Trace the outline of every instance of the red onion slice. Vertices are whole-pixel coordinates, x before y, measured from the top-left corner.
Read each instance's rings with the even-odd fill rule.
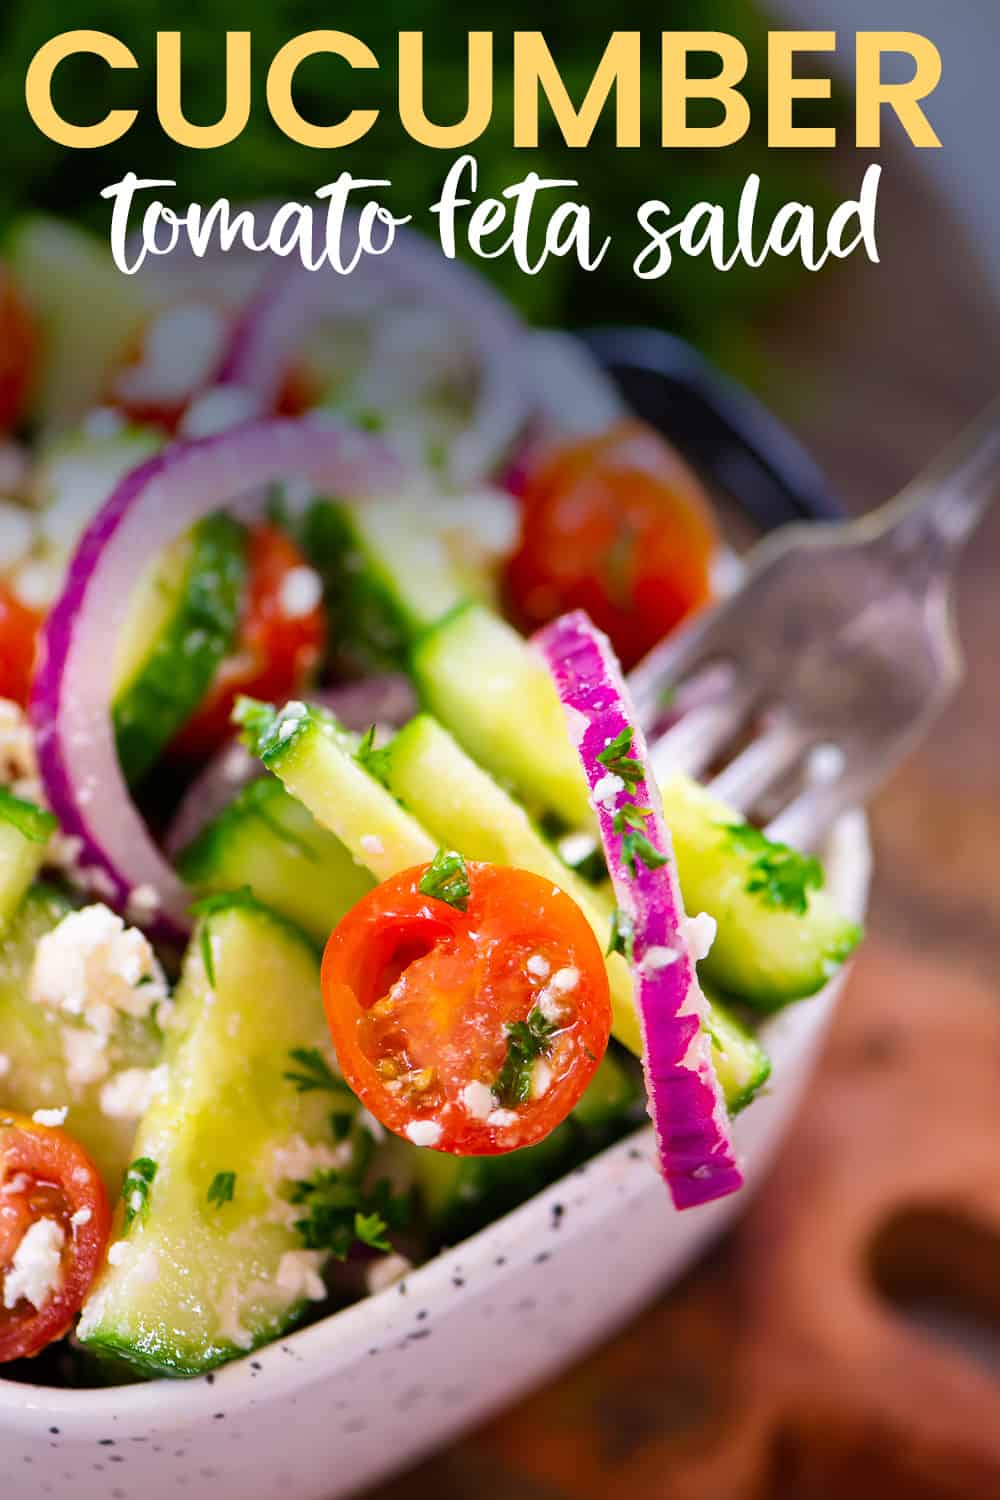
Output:
[[[365,256],[349,274],[354,295],[361,283],[372,283],[373,289],[408,291],[457,321],[478,362],[479,388],[474,419],[452,444],[447,463],[449,478],[456,484],[471,483],[494,471],[523,426],[530,408],[523,367],[523,327],[513,310],[483,277],[461,262],[449,260],[435,244],[404,228],[384,256]],[[273,410],[288,368],[310,333],[328,316],[335,315],[344,277],[329,267],[311,272],[299,263],[282,263],[274,268],[236,323],[221,379],[255,395],[263,413]],[[357,215],[345,214],[343,222],[352,236],[357,226]]]
[[[225,809],[243,787],[265,774],[263,763],[235,738],[209,761],[187,788],[170,825],[164,844],[167,854],[173,858],[186,848],[209,822]],[[362,732],[372,724],[399,727],[416,711],[416,700],[410,681],[403,676],[386,674],[363,679],[336,687],[309,691],[308,700],[330,710],[347,729]]]
[[[692,1207],[732,1193],[742,1185],[724,1102],[712,1065],[706,1003],[699,989],[692,945],[658,786],[648,764],[646,744],[634,714],[621,670],[608,641],[581,611],[559,618],[533,637],[551,672],[586,774],[619,907],[632,926],[634,988],[644,1044],[644,1064],[650,1113],[657,1135],[661,1168],[677,1209]],[[648,841],[646,860],[629,838],[629,830]],[[613,767],[625,758],[628,774],[616,774]],[[620,756],[606,754],[617,739]]]
[[[244,513],[259,509],[261,490],[275,481],[296,477],[324,491],[357,498],[398,488],[405,477],[397,460],[381,441],[317,414],[304,419],[259,422],[199,440],[173,444],[125,476],[87,529],[69,566],[63,592],[46,620],[30,709],[46,796],[65,833],[83,840],[81,863],[104,871],[110,900],[124,910],[135,887],[153,887],[159,901],[155,931],[165,938],[182,936],[188,929],[189,892],[157,848],[131,798],[118,763],[109,711],[115,644],[126,615],[130,591],[149,559],[205,516],[222,507]]]

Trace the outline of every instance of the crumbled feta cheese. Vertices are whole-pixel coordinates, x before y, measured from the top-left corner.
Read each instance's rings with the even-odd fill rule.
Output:
[[[240,1318],[243,1296],[239,1282],[234,1278],[224,1289],[216,1305],[219,1335],[221,1339],[239,1349],[248,1350],[253,1347],[254,1336],[243,1327]]]
[[[544,986],[538,993],[537,1006],[545,1019],[551,1023],[559,1022],[564,1013],[563,1000],[578,987],[580,980],[580,971],[575,967],[565,967],[556,971]]]
[[[10,1058],[5,1054],[0,1053],[0,1078],[6,1077],[10,1070]]]
[[[116,437],[126,427],[126,419],[117,408],[109,406],[100,406],[91,409],[84,418],[80,427],[87,437],[99,440]]]
[[[303,565],[291,569],[285,576],[281,585],[279,596],[281,613],[287,618],[299,618],[309,614],[321,603],[323,590],[320,576],[313,568]]]
[[[412,1262],[404,1256],[397,1253],[390,1253],[370,1262],[366,1272],[366,1284],[369,1295],[375,1295],[398,1282],[413,1269]]]
[[[698,962],[708,956],[715,939],[717,931],[717,922],[712,916],[703,912],[696,916],[687,918],[686,925],[686,934],[693,961]]]
[[[38,803],[42,803],[42,790],[38,772],[33,732],[22,707],[11,700],[0,698],[0,782],[18,795]]]
[[[638,966],[639,970],[643,972],[655,972],[665,968],[676,962],[680,955],[676,949],[663,945],[652,945],[645,952]]]
[[[62,581],[62,567],[55,561],[38,559],[29,561],[19,568],[13,579],[13,586],[19,600],[30,609],[46,610],[60,592]]]
[[[31,981],[31,996],[37,1003],[75,1017],[82,1017],[94,1030],[109,1035],[119,1011],[135,1017],[146,1017],[154,1006],[168,998],[165,976],[146,936],[136,928],[126,926],[123,919],[103,904],[95,904],[68,914],[57,926],[38,941]]]
[[[296,1135],[274,1148],[270,1160],[270,1174],[272,1185],[278,1187],[289,1181],[303,1181],[313,1177],[317,1171],[338,1169],[348,1165],[352,1154],[350,1143],[345,1141],[334,1147],[322,1141],[311,1145],[302,1135]]]
[[[516,1122],[518,1117],[515,1111],[504,1109],[496,1109],[488,1116],[487,1123],[491,1126],[498,1128],[504,1128],[512,1125]]]
[[[368,833],[362,836],[360,840],[360,846],[365,853],[376,855],[380,855],[384,853],[384,847],[382,839],[377,835]]]
[[[37,1109],[32,1115],[32,1120],[36,1123],[48,1127],[61,1127],[65,1121],[68,1113],[68,1106],[49,1109]]]
[[[531,1094],[533,1098],[541,1098],[547,1091],[552,1081],[553,1076],[551,1067],[542,1059],[537,1059],[532,1067]]]
[[[133,1267],[133,1273],[139,1281],[148,1284],[153,1284],[158,1278],[160,1267],[158,1254],[150,1248],[144,1248],[135,1260]]]
[[[185,412],[179,427],[181,435],[189,438],[206,437],[229,429],[245,422],[254,415],[254,402],[250,394],[244,389],[235,385],[216,385],[195,397]]]
[[[480,1120],[486,1120],[494,1107],[495,1101],[491,1090],[484,1083],[473,1081],[465,1085],[461,1093],[461,1101],[466,1112],[473,1118]]]
[[[62,1285],[62,1250],[65,1243],[65,1233],[57,1220],[42,1218],[32,1223],[19,1243],[12,1262],[4,1278],[3,1305],[6,1310],[12,1310],[22,1298],[27,1301],[37,1310],[41,1310]]]
[[[442,1128],[436,1121],[424,1119],[413,1121],[406,1127],[406,1134],[409,1140],[415,1145],[430,1148],[437,1144],[442,1134]]]
[[[104,1034],[86,1027],[65,1026],[62,1033],[63,1051],[66,1062],[66,1074],[68,1083],[75,1088],[81,1088],[107,1077],[110,1067],[107,1053],[108,1037]]]
[[[613,810],[616,799],[624,789],[625,784],[623,779],[615,773],[608,772],[595,783],[592,793],[594,804],[609,812]]]
[[[91,1221],[92,1217],[92,1210],[85,1206],[76,1211],[70,1218],[70,1225],[74,1230],[83,1227]]]
[[[0,505],[0,570],[6,571],[15,566],[30,550],[33,538],[33,527],[30,515],[27,511],[12,505],[7,501]]]
[[[148,883],[144,883],[133,888],[129,894],[128,903],[129,912],[138,920],[148,919],[156,913],[160,904],[159,895],[155,887]]]
[[[286,1251],[280,1259],[275,1278],[276,1287],[294,1301],[305,1299],[312,1301],[323,1301],[327,1294],[320,1271],[322,1252],[305,1250]]]
[[[528,974],[544,979],[548,977],[551,971],[551,967],[547,959],[542,954],[532,954],[528,959],[525,966]]]
[[[126,1260],[129,1248],[127,1242],[123,1240],[119,1240],[110,1246],[107,1252],[107,1260],[108,1264],[114,1267],[119,1266]]]
[[[576,832],[565,835],[558,841],[557,850],[562,860],[571,867],[576,867],[594,853],[597,847],[595,839],[589,833]]]
[[[138,1119],[144,1114],[154,1099],[166,1089],[168,1076],[166,1066],[162,1064],[153,1069],[135,1068],[125,1069],[113,1075],[101,1089],[99,1099],[101,1112],[108,1118],[119,1119]]]
[[[0,1196],[19,1196],[30,1188],[32,1179],[25,1173],[16,1173],[14,1177],[0,1186]]]

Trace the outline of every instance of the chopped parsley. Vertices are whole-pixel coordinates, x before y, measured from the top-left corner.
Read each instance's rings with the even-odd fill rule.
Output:
[[[815,857],[802,854],[786,845],[769,840],[760,830],[749,824],[722,825],[729,845],[740,852],[752,856],[745,889],[750,893],[758,895],[764,905],[801,916],[807,912],[810,891],[822,888],[824,881],[822,866]]]
[[[622,857],[624,865],[634,879],[637,872],[637,864],[641,862],[650,871],[667,864],[667,856],[656,849],[645,834],[629,829],[622,838]]]
[[[631,917],[618,907],[612,912],[609,942],[605,951],[607,956],[615,952],[622,954],[630,965],[634,962],[634,925]]]
[[[57,819],[50,813],[29,800],[16,797],[5,787],[0,787],[0,820],[13,826],[29,841],[37,843],[45,843],[57,827]]]
[[[383,785],[388,786],[388,771],[391,758],[391,750],[389,746],[375,748],[376,727],[373,723],[365,733],[357,749],[355,758],[366,771]]]
[[[465,860],[457,851],[441,848],[436,853],[433,860],[419,883],[418,888],[422,894],[440,900],[462,912],[466,912],[471,891]]]
[[[320,1091],[341,1093],[349,1091],[348,1086],[342,1078],[335,1074],[319,1049],[299,1047],[290,1050],[288,1055],[297,1066],[297,1070],[286,1071],[283,1075],[284,1079],[294,1084],[297,1092],[301,1094]]]
[[[632,746],[634,732],[632,726],[627,726],[615,737],[597,757],[598,762],[609,772],[620,777],[632,791],[644,779],[644,769],[641,762],[635,755]]]
[[[531,1012],[526,1021],[513,1023],[507,1027],[508,1049],[505,1061],[494,1086],[493,1091],[502,1104],[509,1107],[526,1102],[531,1095],[531,1075],[534,1062],[549,1052],[553,1035],[557,1029],[556,1023],[547,1019],[537,1006]]]
[[[642,808],[635,804],[626,802],[622,805],[614,815],[612,826],[615,833],[622,836],[627,830],[644,831],[647,820],[651,814],[651,808]]]
[[[232,1201],[234,1197],[236,1178],[236,1173],[232,1171],[223,1171],[217,1173],[210,1184],[207,1195],[208,1203],[219,1208]]]
[[[354,1244],[358,1243],[383,1252],[391,1248],[388,1238],[389,1231],[406,1227],[410,1216],[409,1196],[395,1194],[389,1179],[381,1179],[370,1189],[364,1188],[354,1174],[349,1175],[333,1170],[319,1170],[310,1180],[295,1182],[290,1202],[303,1209],[303,1216],[294,1223],[306,1249],[330,1252],[337,1260],[345,1260]]]
[[[144,1156],[135,1160],[126,1171],[123,1182],[122,1193],[124,1208],[124,1232],[127,1234],[136,1218],[141,1216],[144,1220],[148,1207],[150,1189],[158,1170],[157,1161]]]

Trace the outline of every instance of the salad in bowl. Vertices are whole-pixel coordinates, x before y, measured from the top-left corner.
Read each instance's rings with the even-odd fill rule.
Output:
[[[11,1379],[64,1386],[204,1375],[391,1285],[652,1119],[663,1193],[685,1214],[734,1193],[743,1177],[731,1121],[766,1089],[771,1071],[761,1021],[826,987],[859,938],[826,889],[819,859],[778,844],[686,776],[656,764],[624,674],[711,595],[725,558],[710,500],[672,447],[629,413],[595,364],[567,338],[529,332],[490,288],[413,237],[346,279],[231,258],[163,264],[127,283],[76,229],[31,219],[15,233],[2,280],[0,672],[0,1359]]]

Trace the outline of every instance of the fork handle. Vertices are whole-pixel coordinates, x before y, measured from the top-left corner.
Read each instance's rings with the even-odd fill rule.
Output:
[[[998,396],[949,448],[899,495],[869,518],[881,539],[899,559],[928,579],[948,577],[961,549],[1000,493],[1000,400]]]

